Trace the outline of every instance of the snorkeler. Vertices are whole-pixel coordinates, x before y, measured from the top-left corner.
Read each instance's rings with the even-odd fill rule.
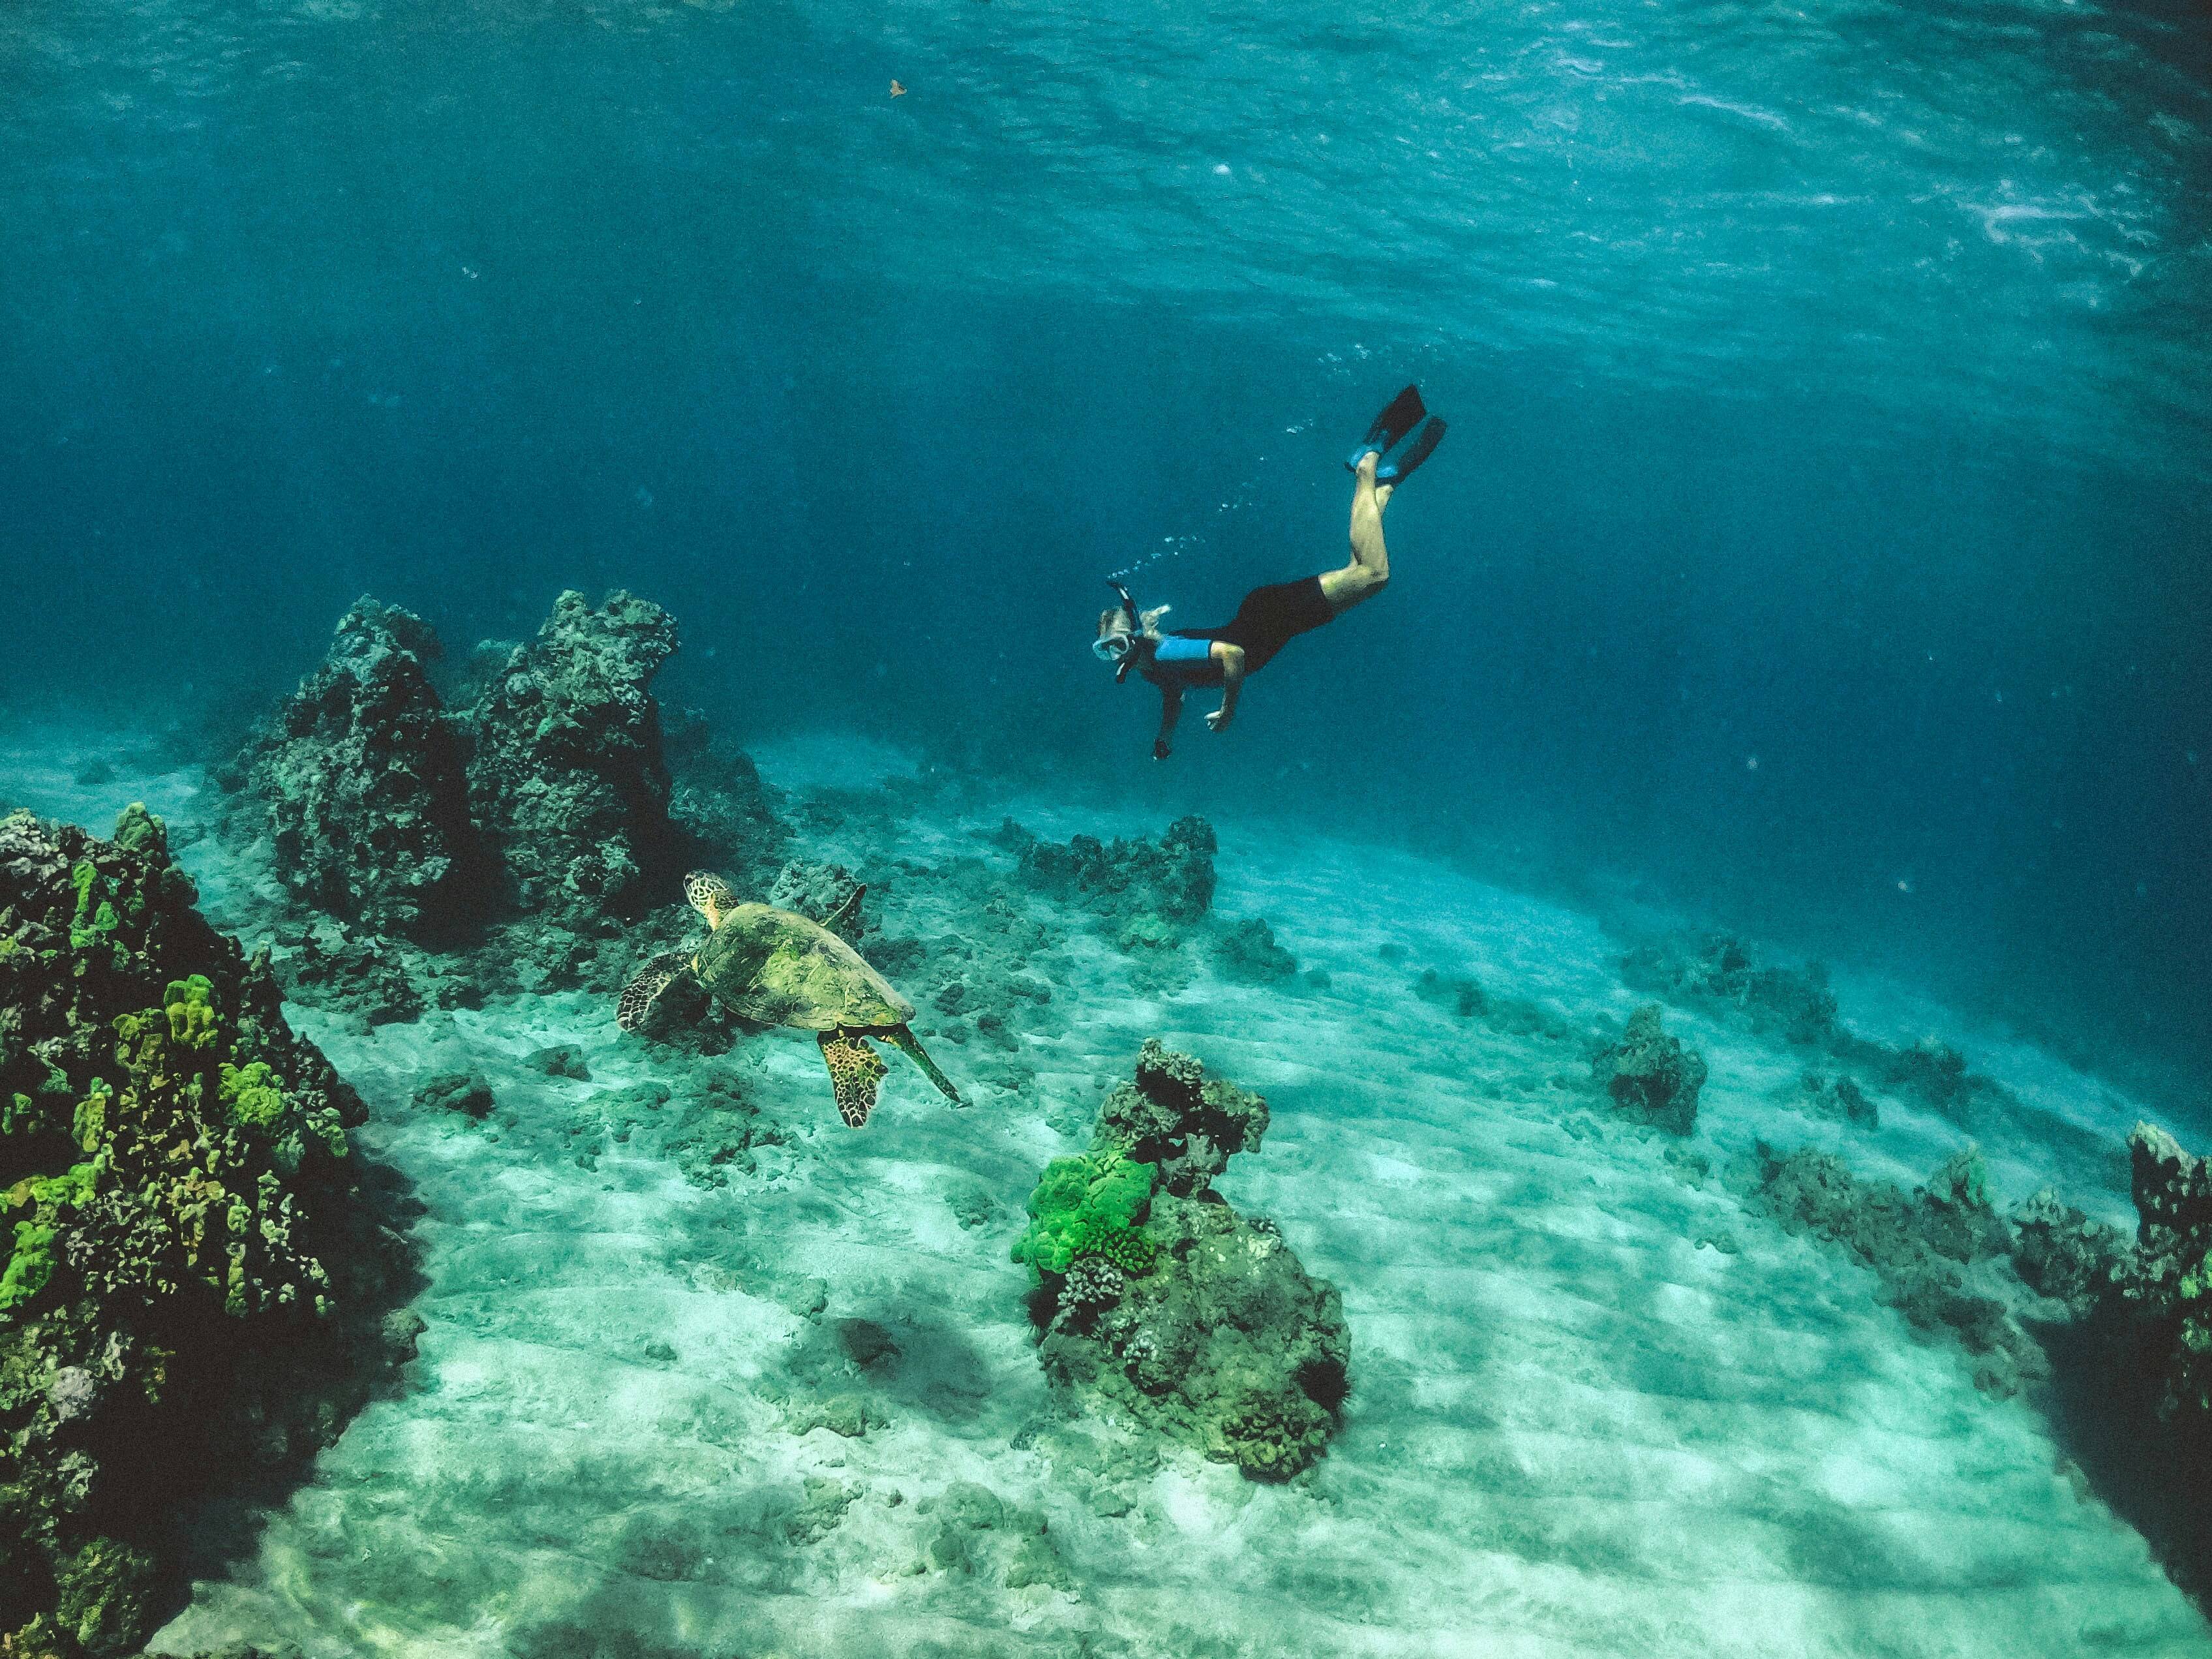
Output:
[[[1417,387],[1409,386],[1379,416],[1346,464],[1356,478],[1350,521],[1350,560],[1345,566],[1298,580],[1261,586],[1247,593],[1230,623],[1219,627],[1160,631],[1158,623],[1170,607],[1140,610],[1121,581],[1110,580],[1119,603],[1101,614],[1093,653],[1115,667],[1118,684],[1133,670],[1161,690],[1162,722],[1152,751],[1156,760],[1167,759],[1187,688],[1219,686],[1223,694],[1219,707],[1205,716],[1208,730],[1223,732],[1233,720],[1245,679],[1269,662],[1291,638],[1320,627],[1384,588],[1389,578],[1381,515],[1395,489],[1428,458],[1445,433],[1444,421],[1427,416]]]

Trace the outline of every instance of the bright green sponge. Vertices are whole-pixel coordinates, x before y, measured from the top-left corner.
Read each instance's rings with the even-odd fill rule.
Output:
[[[1157,1252],[1137,1226],[1150,1200],[1155,1177],[1154,1165],[1129,1159],[1115,1149],[1052,1160],[1043,1172],[1027,1204],[1032,1221],[1012,1249],[1012,1257],[1047,1273],[1064,1273],[1076,1256],[1102,1255],[1132,1273],[1149,1272]]]

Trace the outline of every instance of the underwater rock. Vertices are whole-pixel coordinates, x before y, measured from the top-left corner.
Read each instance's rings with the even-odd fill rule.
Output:
[[[2064,1204],[2052,1188],[2045,1187],[2014,1207],[2008,1215],[2014,1231],[2012,1259],[2016,1273],[2036,1293],[2064,1304],[2070,1317],[2088,1318],[2118,1283],[2124,1249],[2114,1229],[2089,1218],[2082,1211]]]
[[[589,1082],[592,1074],[583,1050],[575,1044],[563,1043],[539,1048],[525,1056],[522,1063],[530,1069],[552,1078]]]
[[[1269,922],[1255,916],[1224,925],[1214,939],[1213,954],[1216,968],[1224,978],[1242,983],[1261,986],[1277,984],[1295,977],[1298,968],[1297,958],[1278,944]]]
[[[1481,986],[1474,980],[1462,976],[1445,977],[1432,969],[1424,970],[1415,986],[1415,993],[1422,1000],[1447,1010],[1459,1018],[1473,1018],[1486,1014],[1490,1003]]]
[[[1591,1061],[1593,1080],[1624,1114],[1680,1135],[1692,1133],[1699,1094],[1708,1073],[1703,1055],[1663,1031],[1659,1005],[1647,1004],[1634,1011],[1620,1041],[1601,1048]]]
[[[708,722],[695,711],[684,710],[665,722],[664,756],[672,777],[669,816],[693,847],[686,861],[721,871],[744,892],[764,888],[782,860],[792,832],[777,811],[775,794],[764,781],[750,757],[716,742]]]
[[[1073,1581],[1050,1540],[1043,1516],[1006,1503],[988,1488],[974,1482],[955,1480],[936,1497],[925,1498],[915,1507],[916,1515],[930,1525],[931,1534],[924,1547],[922,1568],[946,1573],[995,1575],[1006,1589],[1037,1586],[1064,1589],[1073,1588]]]
[[[480,1073],[466,1072],[436,1075],[417,1089],[412,1098],[417,1109],[453,1112],[479,1121],[495,1111],[496,1103],[490,1084]]]
[[[1157,1039],[1147,1039],[1139,1050],[1133,1081],[1117,1084],[1101,1105],[1097,1132],[1122,1148],[1129,1158],[1152,1165],[1162,1188],[1187,1197],[1205,1191],[1235,1153],[1257,1150],[1269,1122],[1265,1098],[1222,1079],[1206,1079],[1201,1065],[1191,1056],[1165,1048]]]
[[[1706,1006],[1708,1011],[1735,1010],[1750,1029],[1762,1035],[1778,1035],[1794,1044],[1826,1046],[1838,1030],[1838,1000],[1828,988],[1826,968],[1817,962],[1798,969],[1759,965],[1745,943],[1722,933],[1644,945],[1627,952],[1621,963],[1622,978],[1633,988],[1674,1000]]]
[[[767,890],[765,902],[825,924],[862,884],[845,866],[807,860],[785,862]],[[856,908],[833,930],[850,943],[859,943],[866,924],[861,909]]]
[[[1932,1035],[1902,1048],[1858,1036],[1844,1026],[1825,966],[1815,962],[1801,969],[1761,965],[1749,945],[1725,934],[1643,945],[1627,952],[1620,963],[1624,980],[1632,987],[1696,1008],[1749,1030],[1815,1049],[1884,1091],[1910,1096],[1958,1126],[1972,1130],[1985,1107],[2001,1106],[2015,1122],[2032,1118],[2040,1133],[2075,1160],[2094,1159],[2096,1149],[2082,1146],[2082,1133],[2049,1113],[2028,1107],[1993,1080],[1972,1073],[1959,1050]],[[1820,1090],[1808,1086],[1809,1108],[1871,1128],[1876,1117],[1869,1099],[1863,1114],[1851,1096],[1866,1092],[1850,1078],[1824,1079]]]
[[[2012,1246],[2009,1231],[1990,1203],[1980,1153],[1970,1146],[1952,1156],[1922,1188],[1909,1194],[1892,1182],[1860,1181],[1837,1157],[1809,1148],[1779,1156],[1763,1143],[1729,1170],[1729,1180],[1754,1212],[1767,1215],[1791,1234],[1810,1234],[1838,1247],[1875,1273],[1884,1297],[1919,1332],[1951,1334],[1969,1355],[1977,1388],[2002,1398],[2049,1375],[2043,1351],[2014,1320],[2010,1306],[2017,1298],[2003,1282]]]
[[[1030,1200],[1030,1223],[1013,1252],[1036,1271],[1040,1362],[1062,1384],[1095,1392],[1120,1408],[1256,1480],[1288,1480],[1322,1455],[1349,1390],[1349,1337],[1337,1291],[1308,1274],[1272,1224],[1243,1217],[1207,1188],[1231,1152],[1256,1149],[1267,1122],[1265,1100],[1221,1079],[1207,1079],[1195,1059],[1146,1042],[1133,1084],[1117,1085],[1101,1111],[1089,1152],[1048,1164]]]
[[[171,1519],[216,1481],[295,1468],[329,1441],[398,1356],[385,1324],[409,1271],[396,1237],[377,1224],[376,1171],[349,1142],[366,1113],[321,1054],[288,1028],[264,953],[250,959],[198,915],[192,883],[168,860],[161,821],[133,807],[111,842],[19,812],[0,822],[0,1176],[14,1243],[0,1285],[0,1624],[19,1653],[115,1655],[135,1649],[177,1585]]]
[[[1173,822],[1158,841],[1116,839],[1109,844],[1080,834],[1064,844],[1041,840],[1009,818],[997,833],[999,844],[1017,854],[1021,878],[1030,889],[1057,901],[1085,908],[1120,927],[1149,915],[1170,924],[1194,922],[1206,915],[1217,881],[1212,860],[1218,846],[1214,832],[1204,819],[1191,815]]]
[[[2122,1270],[2121,1294],[2159,1334],[2154,1346],[2165,1348],[2163,1409],[2202,1418],[2212,1413],[2212,1162],[2187,1153],[2171,1134],[2147,1122],[2138,1122],[2129,1137],[2132,1196],[2140,1218],[2136,1247]]]
[[[241,758],[244,788],[264,809],[279,875],[296,899],[323,911],[386,932],[434,934],[481,909],[489,900],[476,832],[470,818],[461,743],[422,665],[441,653],[435,635],[418,617],[363,597],[342,618],[325,659],[265,725]]]
[[[521,910],[575,932],[600,932],[642,906],[664,901],[680,870],[683,842],[670,815],[671,781],[664,761],[658,708],[647,688],[654,673],[678,647],[674,623],[659,606],[617,590],[594,611],[579,592],[563,592],[535,640],[512,651],[502,672],[488,684],[466,717],[474,747],[467,768],[469,796],[478,825],[506,868]]]
[[[1818,1116],[1850,1122],[1869,1130],[1879,1127],[1879,1111],[1874,1100],[1850,1076],[1829,1074],[1809,1069],[1802,1074],[1799,1083],[1799,1099],[1805,1109]]]
[[[303,933],[279,970],[288,994],[311,1006],[350,1012],[372,1026],[416,1021],[430,1006],[421,988],[427,982],[446,994],[441,1006],[478,1006],[482,996],[465,976],[433,975],[424,954],[392,939],[347,929],[335,945],[325,944],[313,930]]]

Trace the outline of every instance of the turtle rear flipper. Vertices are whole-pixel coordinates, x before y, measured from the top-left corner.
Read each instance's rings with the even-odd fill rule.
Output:
[[[624,1031],[635,1030],[642,1024],[654,1000],[692,964],[690,954],[681,951],[658,953],[641,968],[621,993],[617,1016],[618,1027]]]
[[[822,1031],[817,1036],[831,1079],[839,1114],[848,1127],[857,1129],[864,1127],[875,1104],[878,1084],[888,1070],[880,1059],[861,1037],[840,1031]]]
[[[955,1106],[965,1106],[953,1085],[930,1058],[908,1027],[901,1025],[887,1029],[881,1033],[882,1038],[905,1053]]]

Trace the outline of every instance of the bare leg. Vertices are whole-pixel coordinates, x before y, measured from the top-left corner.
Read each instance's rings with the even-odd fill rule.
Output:
[[[1322,591],[1334,614],[1340,614],[1382,590],[1389,580],[1388,556],[1382,527],[1382,514],[1395,487],[1390,484],[1376,485],[1374,475],[1380,454],[1371,451],[1360,459],[1350,519],[1351,559],[1344,568],[1321,574]]]

